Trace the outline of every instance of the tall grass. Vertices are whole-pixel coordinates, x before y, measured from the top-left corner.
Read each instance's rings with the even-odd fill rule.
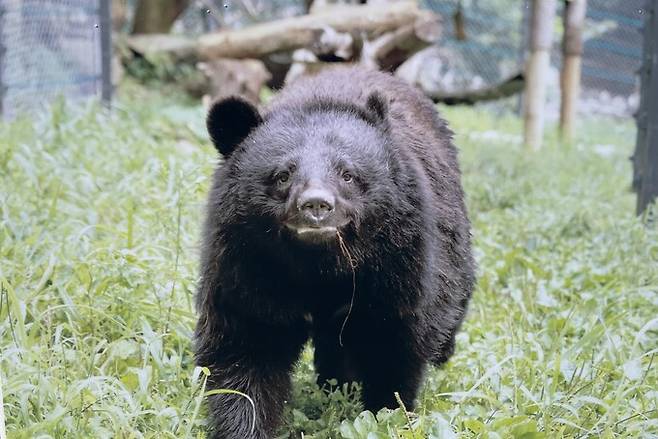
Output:
[[[192,303],[195,289],[198,237],[209,176],[217,158],[204,133],[202,110],[130,86],[110,113],[95,105],[79,108],[57,103],[49,114],[0,124],[0,365],[9,438],[49,437],[81,438],[204,437],[204,370],[194,368],[190,340],[195,318]],[[313,385],[312,350],[307,348],[296,372],[294,397],[288,402],[283,437],[327,438],[560,437],[658,437],[658,232],[634,217],[634,198],[628,191],[634,130],[629,122],[587,119],[575,144],[561,147],[552,136],[541,153],[525,153],[520,144],[520,121],[477,109],[456,108],[443,110],[457,134],[479,266],[479,283],[453,359],[444,368],[431,370],[416,414],[392,411],[360,414],[355,387],[328,394]],[[394,358],[381,368],[396,366]]]

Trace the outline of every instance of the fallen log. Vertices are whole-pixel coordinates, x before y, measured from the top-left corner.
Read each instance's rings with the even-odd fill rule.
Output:
[[[307,74],[314,74],[336,62],[351,62],[357,60],[360,55],[363,42],[360,37],[347,33],[339,33],[331,28],[326,27],[315,42],[308,48],[303,48],[295,50],[292,54],[292,63],[285,77],[285,83],[289,83],[298,77]]]
[[[441,102],[450,105],[474,105],[475,103],[496,100],[514,95],[522,92],[525,84],[525,78],[522,72],[511,76],[500,83],[476,89],[470,90],[456,91],[451,93],[431,92],[424,90],[422,91],[435,102]]]
[[[342,5],[320,10],[316,13],[258,24],[237,30],[224,30],[199,37],[198,50],[201,59],[226,58],[261,58],[271,53],[283,51],[288,51],[311,46],[317,39],[319,30],[329,27],[340,33],[351,32],[361,32],[369,39],[375,38],[385,33],[416,23],[419,17],[425,17],[427,12],[421,11],[415,1],[401,1],[383,5]]]
[[[333,7],[337,4],[359,4],[378,5],[389,4],[395,2],[404,1],[406,0],[306,0],[306,10],[310,11],[311,13],[315,13],[324,9]]]
[[[423,50],[409,58],[394,72],[396,76],[415,86],[434,101],[453,105],[458,104],[472,105],[478,102],[494,100],[511,96],[522,92],[525,79],[520,68],[516,71],[511,71],[498,82],[493,84],[485,82],[477,72],[473,70],[461,52],[448,47],[435,46]]]
[[[349,61],[353,59],[356,50],[354,37],[349,33],[340,33],[329,27],[324,27],[318,35],[313,43],[309,46],[309,50],[320,60],[328,62],[332,62]]]
[[[361,63],[367,66],[391,72],[398,68],[401,64],[417,52],[438,42],[441,35],[441,25],[439,16],[428,11],[420,11],[418,17],[411,23],[381,36],[373,41],[364,42],[361,58]]]
[[[164,56],[175,62],[195,62],[198,56],[197,51],[197,44],[194,39],[176,35],[168,34],[141,34],[137,35],[132,35],[125,38],[125,45],[134,53],[147,59],[158,58]]]
[[[298,49],[293,52],[293,63],[286,77],[286,84],[304,74],[314,74],[336,62],[357,62],[370,68],[383,70],[392,72],[416,52],[437,42],[441,34],[441,24],[438,16],[428,11],[419,11],[417,18],[409,24],[380,36],[373,41],[364,40],[363,36],[354,30],[350,33],[340,33],[329,27],[325,27],[314,43],[307,48]]]
[[[259,60],[247,59],[236,60],[234,59],[217,59],[210,61],[202,62],[198,63],[197,68],[205,75],[207,82],[207,89],[204,98],[204,103],[208,103],[222,97],[234,95],[242,96],[244,98],[255,104],[260,103],[260,92],[262,88],[271,76],[267,70],[263,62]]]

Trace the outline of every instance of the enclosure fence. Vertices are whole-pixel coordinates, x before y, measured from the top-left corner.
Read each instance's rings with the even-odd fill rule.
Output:
[[[637,110],[639,103],[639,89],[640,81],[638,73],[642,63],[642,34],[648,2],[656,0],[588,0],[587,21],[585,36],[582,69],[582,93],[580,106],[582,112],[603,113],[630,117]]]
[[[11,118],[22,112],[33,110],[44,105],[61,95],[73,100],[84,97],[97,96],[109,101],[111,93],[110,65],[111,61],[111,33],[110,0],[0,0],[0,111],[3,117]]]
[[[97,96],[109,99],[111,92],[110,64],[111,58],[110,0],[0,0],[0,113],[10,117],[22,111],[33,109],[59,95],[75,98]],[[422,5],[442,16],[443,36],[438,46],[440,62],[432,64],[432,68],[447,70],[441,76],[468,81],[467,88],[491,86],[523,71],[529,23],[529,0],[422,0]],[[642,59],[642,31],[647,0],[589,0],[584,40],[582,91],[579,107],[581,112],[611,114],[628,117],[637,110],[639,82],[638,73]],[[175,27],[174,31],[195,34],[303,13],[303,0],[252,0],[245,2],[234,0],[195,0]],[[557,33],[553,53],[549,109],[556,113],[558,106],[558,72],[561,64],[560,33]],[[128,0],[129,7],[134,7],[136,1]]]
[[[441,41],[437,46],[439,62],[433,62],[431,68],[444,70],[435,74],[445,80],[464,81],[458,86],[470,88],[493,86],[522,72],[526,55],[530,16],[530,0],[421,0],[421,4],[441,16],[443,29]],[[656,0],[589,0],[584,37],[584,49],[582,65],[582,91],[579,106],[581,112],[610,114],[629,118],[637,109],[639,98],[639,79],[637,73],[642,61],[642,31],[647,2]],[[186,33],[203,33],[227,27],[231,28],[302,13],[302,0],[252,0],[248,2],[220,0],[199,0],[194,1],[179,24],[179,29]],[[561,66],[561,20],[557,20],[551,69],[551,92],[548,97],[549,113],[557,114],[559,110],[559,70]],[[559,1],[558,17],[562,16],[563,1]]]
[[[582,91],[579,106],[581,112],[600,113],[629,117],[636,111],[639,99],[639,82],[638,73],[642,60],[642,31],[647,2],[652,0],[588,0],[582,67]],[[439,46],[447,48],[461,60],[462,74],[479,78],[482,85],[493,85],[522,70],[527,46],[530,16],[530,0],[514,2],[499,0],[425,0],[426,6],[443,17],[444,34]],[[549,93],[549,111],[557,114],[559,106],[559,70],[561,66],[561,31],[554,38],[551,68],[552,94]],[[563,2],[558,2],[557,18],[562,16]]]
[[[439,47],[447,52],[444,56],[452,66],[455,76],[472,78],[471,87],[495,85],[523,70],[523,58],[525,47],[524,10],[524,1],[514,2],[503,2],[492,0],[469,1],[449,0],[424,0],[425,7],[441,15],[443,30]]]
[[[633,177],[632,186],[637,195],[637,214],[643,213],[658,196],[658,5],[653,3],[648,5],[645,15],[643,62],[640,75],[642,92],[639,108],[637,114],[637,127],[638,125],[636,148],[632,158],[633,168]],[[649,215],[652,221],[658,220],[658,208],[649,209]]]

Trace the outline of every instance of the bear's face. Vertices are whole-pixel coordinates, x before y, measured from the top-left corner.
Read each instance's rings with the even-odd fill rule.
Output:
[[[208,129],[217,147],[227,160],[226,179],[239,181],[233,194],[244,216],[241,221],[248,222],[265,235],[281,237],[291,242],[308,246],[323,246],[337,242],[339,233],[344,237],[354,235],[374,211],[373,204],[381,208],[392,186],[391,163],[385,124],[385,106],[376,97],[369,100],[368,107],[363,109],[332,103],[313,105],[293,111],[270,114],[264,121],[254,107],[235,98],[215,104],[208,115]]]

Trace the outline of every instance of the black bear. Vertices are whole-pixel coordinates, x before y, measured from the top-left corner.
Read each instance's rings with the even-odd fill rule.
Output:
[[[340,382],[360,381],[365,409],[375,410],[397,406],[394,391],[412,409],[427,363],[443,364],[453,352],[455,335],[463,319],[474,284],[474,264],[471,251],[470,232],[452,134],[430,101],[414,88],[388,74],[351,67],[341,67],[298,80],[281,91],[263,114],[245,100],[231,96],[212,105],[206,125],[213,143],[226,161],[216,169],[209,195],[202,245],[200,284],[196,303],[199,317],[195,335],[197,364],[210,368],[209,389],[232,389],[248,395],[255,405],[255,414],[250,400],[237,394],[218,394],[208,398],[212,438],[270,438],[275,432],[291,386],[290,373],[307,339],[312,338],[320,384],[333,377]]]

